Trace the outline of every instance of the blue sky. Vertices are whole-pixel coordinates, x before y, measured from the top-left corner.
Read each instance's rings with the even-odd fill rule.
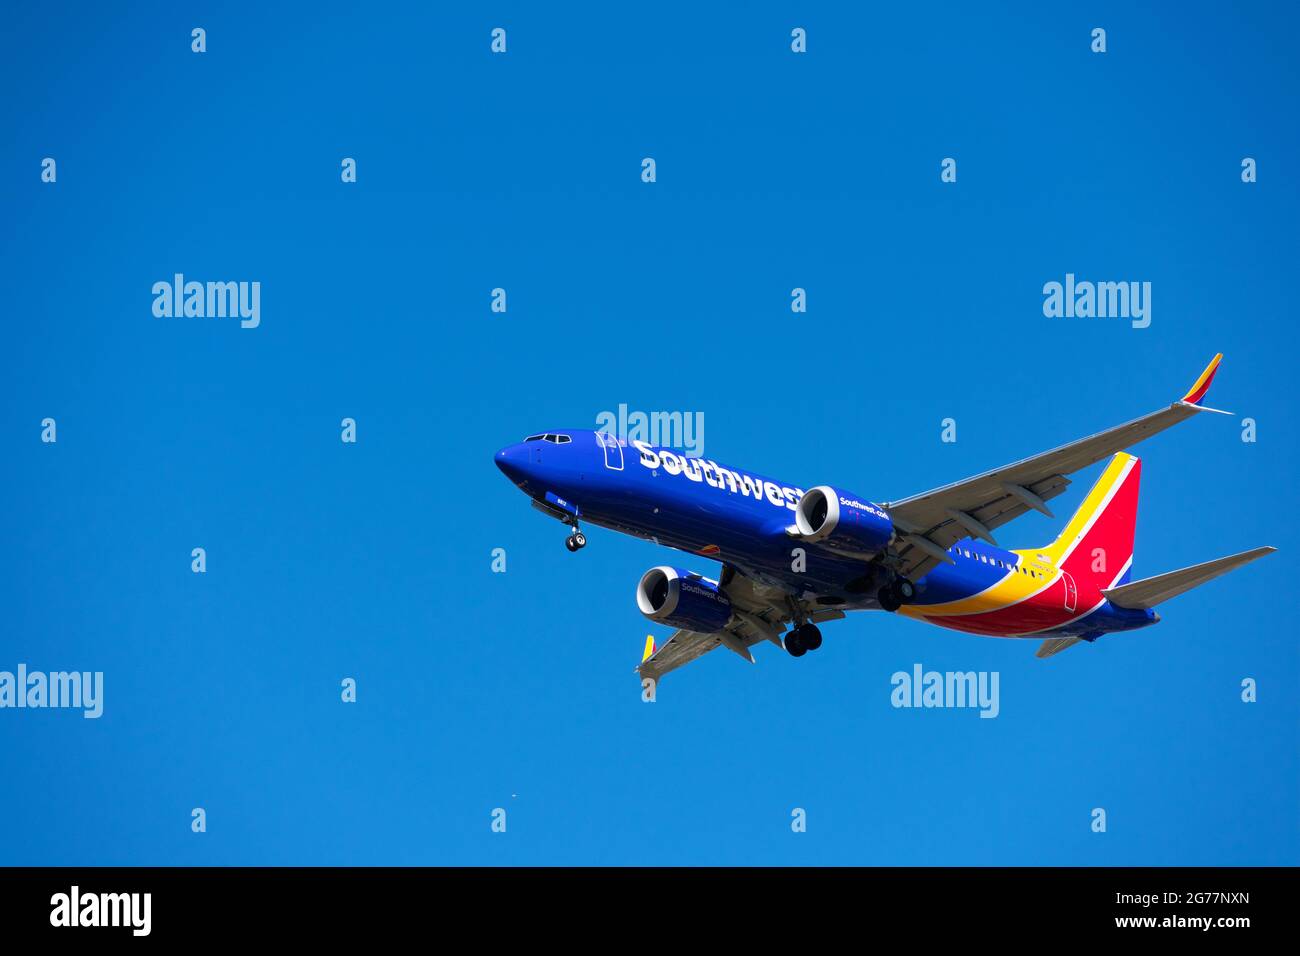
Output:
[[[1290,603],[1297,480],[1295,374],[1295,12],[1284,6],[1181,5],[1176,15],[1119,4],[871,9],[760,3],[740,14],[665,3],[631,12],[498,3],[467,13],[345,5],[183,9],[164,4],[8,10],[0,48],[5,339],[0,358],[7,509],[0,510],[0,591],[8,608],[0,668],[104,671],[105,715],[0,709],[0,864],[1293,864],[1300,862],[1297,655]],[[1209,400],[1235,417],[1203,416],[1145,443],[1135,578],[1267,543],[1280,553],[1166,606],[1160,626],[1037,661],[1033,643],[973,638],[874,613],[826,626],[824,649],[797,661],[768,646],[754,667],[717,654],[670,676],[648,706],[632,672],[649,626],[632,600],[637,577],[671,553],[596,529],[580,555],[493,468],[493,451],[537,430],[587,426],[616,407],[704,412],[708,456],[803,486],[831,482],[877,500],[903,497],[1119,423],[1178,397],[1217,350],[1226,356]],[[1001,715],[892,709],[890,675],[913,666],[1000,672]],[[153,317],[150,288],[174,275],[262,283],[261,324]],[[1041,288],[1065,277],[1152,282],[1152,324],[1043,317]],[[1059,521],[1028,515],[998,535],[1010,547],[1048,542],[1095,476],[1086,472],[1055,505]],[[808,313],[790,312],[791,288],[808,289]],[[489,32],[507,29],[508,53],[489,53]],[[808,30],[808,54],[789,51],[794,26]],[[340,183],[341,158],[357,159],[358,182]],[[1241,183],[1242,157],[1258,160],[1259,182]],[[492,288],[508,290],[508,313],[489,311]],[[207,574],[190,572],[191,548],[207,549]],[[958,182],[940,183],[942,158],[958,160]],[[338,438],[344,416],[359,423],[355,446]],[[42,418],[57,419],[58,443],[40,442]],[[190,52],[192,27],[207,29],[207,53]],[[1088,49],[1095,26],[1108,30],[1104,56]],[[1258,703],[1239,700],[1245,677],[1259,681]],[[358,681],[357,703],[340,702],[342,678]],[[489,831],[494,807],[507,809],[507,833]],[[45,156],[57,159],[57,183],[39,181]],[[207,810],[207,833],[190,832],[193,807]],[[1107,809],[1107,833],[1090,831],[1094,807]],[[656,158],[657,183],[639,180],[645,156]],[[507,573],[490,572],[495,547],[507,549]],[[807,811],[807,833],[791,832],[794,807]]]

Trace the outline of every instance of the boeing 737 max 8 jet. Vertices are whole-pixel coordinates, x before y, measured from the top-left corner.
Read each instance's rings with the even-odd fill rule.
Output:
[[[635,592],[640,610],[650,619],[677,629],[661,647],[649,640],[638,673],[652,681],[720,646],[753,663],[750,647],[766,639],[796,657],[822,646],[819,625],[855,610],[880,609],[973,634],[1041,639],[1037,656],[1045,657],[1112,632],[1138,629],[1159,622],[1156,605],[1276,549],[1263,547],[1142,580],[1130,580],[1141,462],[1123,449],[1210,408],[1200,406],[1220,361],[1218,354],[1185,396],[1169,406],[1087,438],[919,495],[877,504],[841,487],[821,485],[807,490],[705,459],[587,429],[537,434],[497,452],[496,464],[542,511],[573,528],[566,545],[574,552],[586,545],[581,522],[612,529],[722,563],[717,580],[667,565],[645,572]],[[1066,490],[1072,474],[1109,456],[1111,460],[1059,537],[1046,547],[1005,550],[996,541],[993,530],[1032,509],[1052,516],[1045,502]]]

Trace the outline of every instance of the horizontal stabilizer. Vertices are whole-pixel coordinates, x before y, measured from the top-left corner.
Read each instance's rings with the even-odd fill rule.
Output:
[[[1118,607],[1149,609],[1221,575],[1275,551],[1274,547],[1262,547],[1116,587],[1102,590],[1102,594]]]
[[[1052,656],[1068,648],[1081,641],[1082,637],[1073,636],[1060,638],[1049,638],[1043,641],[1036,653],[1036,657],[1041,659]]]

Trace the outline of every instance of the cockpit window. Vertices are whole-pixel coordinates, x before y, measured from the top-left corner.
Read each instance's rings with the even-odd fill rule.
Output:
[[[570,443],[572,439],[569,435],[561,434],[539,434],[526,437],[524,442],[544,441],[555,444],[559,444]]]
[[[540,435],[535,435],[529,436],[524,439],[525,442],[530,442],[542,440],[546,436]]]

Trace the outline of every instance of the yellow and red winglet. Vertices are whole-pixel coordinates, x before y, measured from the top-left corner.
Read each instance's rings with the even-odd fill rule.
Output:
[[[1207,392],[1222,358],[1222,353],[1217,353],[1188,392],[1180,401],[1197,406]]]
[[[643,654],[642,663],[648,660],[657,650],[653,635],[647,635],[645,647]]]

